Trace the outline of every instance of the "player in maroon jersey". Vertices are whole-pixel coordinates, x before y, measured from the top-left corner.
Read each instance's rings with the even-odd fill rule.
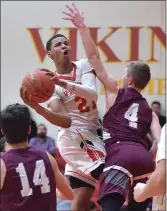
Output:
[[[0,208],[1,210],[16,211],[56,211],[56,186],[62,197],[73,200],[73,192],[68,183],[66,178],[60,172],[55,159],[48,153],[44,151],[28,145],[28,134],[30,131],[31,119],[29,111],[27,106],[18,104],[14,104],[6,107],[1,113],[1,127],[2,131],[6,138],[7,142],[7,151],[1,154],[1,170],[0,174],[1,178],[0,189],[1,199]]]
[[[107,156],[104,171],[104,177],[100,189],[99,203],[101,204],[103,211],[118,211],[124,202],[128,193],[129,195],[129,201],[128,210],[130,211],[134,210],[145,211],[147,206],[147,201],[140,203],[134,201],[132,191],[133,187],[137,181],[144,181],[150,173],[152,173],[154,169],[154,165],[153,161],[155,158],[157,148],[156,146],[156,142],[159,138],[161,130],[157,116],[152,111],[145,98],[142,97],[141,92],[149,82],[151,75],[149,66],[141,61],[132,62],[125,68],[123,79],[123,88],[119,88],[117,85],[117,81],[106,70],[102,61],[101,61],[99,53],[91,37],[89,32],[84,23],[83,12],[81,15],[75,5],[73,3],[72,7],[67,6],[68,12],[63,13],[67,16],[63,19],[70,20],[77,27],[80,33],[85,50],[89,61],[95,71],[98,78],[104,86],[106,99],[107,111],[106,115],[104,117],[104,127],[108,129],[108,133],[110,133],[110,138],[105,141],[105,145]],[[152,136],[154,142],[150,150],[149,145],[145,137],[149,132]]]

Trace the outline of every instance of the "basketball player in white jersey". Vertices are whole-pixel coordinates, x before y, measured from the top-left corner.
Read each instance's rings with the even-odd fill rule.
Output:
[[[96,78],[92,69],[87,59],[83,59],[73,62],[71,60],[71,48],[69,42],[66,37],[58,33],[49,39],[46,45],[48,56],[52,59],[55,64],[55,73],[51,75],[56,85],[55,88],[55,93],[47,103],[53,114],[58,113],[67,113],[70,117],[72,121],[70,129],[61,127],[58,133],[58,137],[57,142],[59,150],[66,163],[65,175],[68,176],[71,186],[74,190],[74,201],[73,199],[71,210],[82,210],[87,211],[89,208],[89,203],[94,191],[96,183],[103,170],[105,158],[105,151],[103,142],[100,139],[97,134],[97,130],[99,126],[98,121],[99,117],[96,105],[97,100],[96,85]],[[31,107],[35,108],[30,101],[30,97],[28,97],[29,102],[28,103]],[[40,115],[47,117],[43,108],[44,113],[40,111]],[[51,119],[46,119],[52,123]],[[61,124],[55,124],[59,126]]]

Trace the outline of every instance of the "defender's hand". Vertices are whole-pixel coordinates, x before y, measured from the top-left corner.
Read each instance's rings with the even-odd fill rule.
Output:
[[[134,188],[134,198],[136,202],[141,202],[145,201],[146,197],[145,199],[144,191],[144,188],[146,184],[140,183],[138,183]]]
[[[69,12],[63,12],[66,16],[66,17],[62,19],[69,20],[78,28],[83,27],[84,25],[84,20],[83,11],[81,14],[78,9],[74,3],[72,3],[72,7],[71,7],[67,5],[66,6]]]

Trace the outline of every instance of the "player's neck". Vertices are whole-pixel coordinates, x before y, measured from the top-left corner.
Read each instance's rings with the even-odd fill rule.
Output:
[[[140,93],[141,93],[142,90],[139,89],[131,85],[128,85],[129,88],[133,88],[134,89]]]
[[[13,144],[7,143],[7,152],[8,150],[17,149],[23,149],[28,147],[29,146],[28,141],[26,141],[22,143]]]
[[[65,62],[57,64],[55,63],[56,68],[56,72],[59,74],[67,74],[71,72],[72,72],[73,68],[73,65],[71,61],[67,61],[69,62]]]

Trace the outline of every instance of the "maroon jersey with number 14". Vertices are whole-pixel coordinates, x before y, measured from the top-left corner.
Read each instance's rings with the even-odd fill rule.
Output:
[[[3,186],[1,192],[1,199],[0,210],[11,211],[56,211],[56,185],[54,173],[49,159],[45,151],[38,149],[34,147],[29,147],[24,149],[18,149],[10,150],[7,152],[1,154],[1,158],[4,162],[7,170]]]

